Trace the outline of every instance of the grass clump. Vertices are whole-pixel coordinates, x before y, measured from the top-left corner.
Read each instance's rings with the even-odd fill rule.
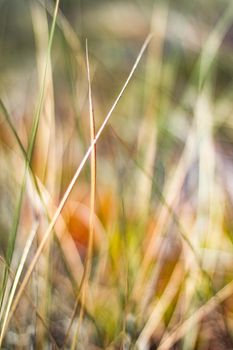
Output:
[[[66,3],[58,0],[25,2],[21,9],[25,24],[17,23],[12,11],[10,23],[5,22],[6,40],[2,39],[3,53],[1,75],[3,83],[0,87],[1,142],[0,212],[0,279],[0,343],[2,348],[123,349],[224,349],[233,347],[231,298],[233,293],[231,221],[232,193],[231,189],[232,105],[230,56],[232,48],[231,31],[233,16],[233,3],[205,2],[198,8],[192,8],[184,2],[115,2],[79,5],[71,1]],[[30,27],[35,37],[28,36],[28,50],[18,53],[28,61],[8,60],[7,41],[13,49],[16,39],[10,35],[15,25],[19,29],[18,38]],[[14,5],[4,2],[1,17]],[[12,79],[21,83],[19,90],[10,85]]]

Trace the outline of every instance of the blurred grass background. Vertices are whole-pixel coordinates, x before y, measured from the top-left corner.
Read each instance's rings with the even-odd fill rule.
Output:
[[[3,349],[185,349],[212,350],[233,349],[233,274],[232,204],[233,198],[232,173],[233,49],[233,5],[230,0],[164,1],[80,1],[70,0],[52,1],[0,0],[0,246],[0,305],[1,345]],[[96,133],[118,95],[135,61],[143,42],[149,33],[154,34],[96,146],[96,156],[85,165],[54,225],[50,226],[69,185],[93,138],[89,117],[89,103],[93,104]],[[87,67],[90,68],[91,98],[88,83]],[[89,66],[85,51],[86,38],[88,43]],[[46,235],[46,247],[40,248]]]

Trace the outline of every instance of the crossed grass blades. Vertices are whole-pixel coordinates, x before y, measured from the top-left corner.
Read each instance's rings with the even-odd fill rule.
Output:
[[[231,223],[232,195],[229,187],[231,164],[228,155],[231,151],[232,82],[228,82],[226,75],[232,74],[229,56],[232,43],[226,39],[232,25],[233,3],[227,1],[224,7],[217,1],[202,5],[205,10],[219,11],[213,25],[200,16],[199,26],[189,24],[196,18],[183,3],[181,13],[169,2],[147,2],[140,6],[132,3],[101,3],[83,9],[82,20],[90,38],[81,40],[63,12],[65,4],[57,0],[56,3],[39,1],[24,3],[22,10],[31,21],[34,37],[33,65],[25,69],[34,71],[33,86],[25,102],[19,98],[19,112],[10,107],[15,104],[11,90],[1,86],[1,173],[0,177],[1,203],[1,241],[0,342],[2,348],[125,349],[232,349],[232,232]],[[7,66],[8,71],[2,80],[7,82],[11,75],[11,67]],[[183,42],[183,48],[177,50],[177,38]]]

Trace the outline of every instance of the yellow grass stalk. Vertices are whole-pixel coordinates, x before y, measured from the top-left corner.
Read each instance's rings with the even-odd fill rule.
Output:
[[[45,185],[47,189],[53,198],[56,193],[55,189],[58,187],[55,182],[57,171],[55,164],[55,123],[54,100],[53,82],[51,58],[49,55],[48,60],[48,65],[44,90],[45,88],[45,95],[43,109],[40,118],[40,126],[37,133],[37,137],[35,147],[35,152],[36,160],[34,168],[37,175]],[[36,47],[36,52],[38,77],[39,89],[41,90],[43,86],[43,71],[46,60],[46,51],[48,46],[49,36],[47,18],[45,10],[38,4],[33,2],[30,6],[31,6],[32,21],[34,32]]]
[[[88,287],[88,282],[90,275],[91,270],[93,249],[94,229],[95,208],[96,194],[96,143],[92,150],[91,155],[91,189],[90,208],[89,231],[89,235],[87,253],[84,270],[83,283],[81,291],[81,306],[77,328],[73,338],[71,350],[75,350],[77,344],[79,332],[84,314],[84,306],[86,303],[86,295]],[[88,91],[89,108],[90,128],[90,135],[91,143],[93,143],[95,136],[95,126],[94,113],[92,99],[91,82],[90,73],[90,69],[87,39],[86,42],[86,63],[87,69]]]
[[[175,343],[185,335],[190,328],[194,326],[198,323],[211,312],[217,307],[225,300],[233,294],[233,281],[231,281],[211,298],[192,315],[179,326],[172,331],[168,335],[161,343],[157,349],[160,350],[167,350],[171,348]]]
[[[44,88],[45,92],[44,103],[40,118],[40,122],[36,138],[34,155],[33,168],[36,174],[41,180],[50,194],[52,198],[56,198],[59,186],[56,180],[58,178],[55,159],[55,126],[54,103],[54,97],[52,72],[51,55],[47,58],[46,55],[49,39],[49,33],[46,12],[39,4],[33,2],[31,5],[31,14],[36,46],[36,52],[38,76],[39,90],[43,89],[43,71],[46,60],[48,60],[47,66],[48,64],[46,79],[44,83]],[[41,264],[38,267],[38,273],[43,276],[43,279],[37,288],[38,298],[41,302],[37,305],[41,313],[46,319],[47,315],[48,303],[49,298],[48,296],[50,287],[49,284],[50,252],[50,243],[44,253],[45,261],[45,265]],[[36,332],[37,335],[36,340],[37,347],[41,347],[45,338],[44,329],[39,322]]]
[[[3,333],[6,327],[7,321],[12,303],[21,275],[24,265],[31,247],[33,240],[36,235],[38,229],[39,223],[38,221],[35,221],[27,240],[20,261],[17,271],[15,275],[8,300],[6,307],[6,309],[3,320],[1,334]]]
[[[179,261],[175,267],[170,278],[168,283],[162,295],[153,308],[148,320],[142,330],[136,342],[139,350],[142,350],[147,348],[150,338],[153,334],[161,322],[165,312],[170,304],[171,304],[181,285],[183,281],[181,277],[182,271]]]

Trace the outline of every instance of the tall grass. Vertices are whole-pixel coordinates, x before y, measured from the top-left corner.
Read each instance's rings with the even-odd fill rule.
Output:
[[[30,70],[35,93],[30,92],[18,114],[12,107],[14,102],[10,89],[0,87],[1,140],[0,145],[2,173],[0,177],[1,206],[0,223],[1,231],[0,348],[123,349],[224,349],[233,347],[231,298],[233,293],[232,266],[233,258],[231,214],[232,205],[231,180],[231,145],[232,83],[228,77],[232,73],[230,61],[232,42],[229,38],[233,17],[233,4],[226,1],[225,8],[220,2],[206,3],[212,21],[207,20],[201,12],[191,13],[186,3],[181,9],[167,1],[150,3],[112,2],[80,7],[74,5],[73,20],[77,11],[82,11],[82,23],[76,28],[64,2],[34,1],[23,5],[34,36],[31,58],[35,64],[25,68]],[[10,60],[4,80],[11,76]]]

